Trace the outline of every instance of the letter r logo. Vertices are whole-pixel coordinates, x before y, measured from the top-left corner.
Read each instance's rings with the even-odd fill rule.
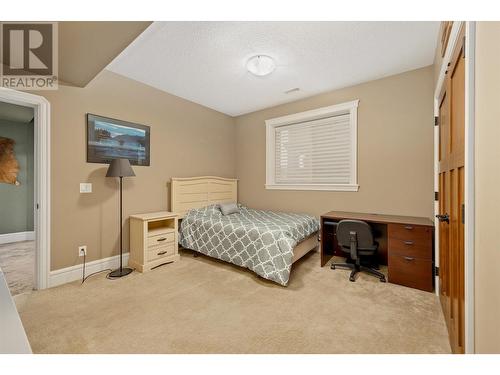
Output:
[[[18,76],[29,75],[53,75],[53,25],[50,23],[2,23],[2,61],[4,65],[3,75],[14,75]]]

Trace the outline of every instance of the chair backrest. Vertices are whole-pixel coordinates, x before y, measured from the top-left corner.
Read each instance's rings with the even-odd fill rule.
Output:
[[[350,232],[356,232],[357,242],[357,246],[359,249],[368,248],[372,247],[374,244],[374,240],[372,231],[370,226],[366,222],[357,220],[341,220],[338,224],[336,233],[337,239],[339,245],[345,248],[350,248]]]

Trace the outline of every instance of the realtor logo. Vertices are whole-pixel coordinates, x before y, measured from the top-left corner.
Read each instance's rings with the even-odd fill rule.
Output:
[[[1,67],[0,74],[0,86],[20,90],[50,90],[57,89],[57,23],[45,22],[34,23],[4,22],[0,24],[0,44],[1,42],[0,54]]]

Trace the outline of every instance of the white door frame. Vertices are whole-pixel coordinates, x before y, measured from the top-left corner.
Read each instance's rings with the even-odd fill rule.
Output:
[[[44,97],[20,91],[4,88],[0,88],[0,101],[34,108],[34,123],[35,187],[35,205],[34,214],[36,250],[35,283],[35,289],[44,289],[48,287],[48,282],[50,267],[50,203],[50,104]]]
[[[464,188],[465,192],[464,200],[465,204],[464,262],[465,300],[465,353],[474,353],[475,349],[474,344],[475,329],[474,324],[474,242],[475,220],[474,183],[475,163],[474,165],[475,139],[475,46],[476,41],[475,36],[476,22],[458,22],[453,23],[446,52],[441,65],[439,75],[434,94],[434,115],[439,117],[439,96],[442,86],[445,82],[445,77],[453,50],[459,41],[458,37],[461,27],[464,26],[466,39],[465,52],[466,57],[465,64],[465,184]],[[434,134],[434,174],[435,192],[439,187],[438,182],[439,160],[438,162],[439,130],[436,126]],[[435,248],[435,264],[439,267],[439,225],[436,225]],[[437,276],[435,282],[437,295],[439,295],[439,277]],[[439,213],[438,201],[434,203],[435,213]]]

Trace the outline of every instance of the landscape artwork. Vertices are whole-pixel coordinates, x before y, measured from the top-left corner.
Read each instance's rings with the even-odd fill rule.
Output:
[[[120,158],[124,158],[128,159],[132,165],[143,166],[150,166],[150,127],[125,121],[100,116],[92,114],[87,114],[87,162],[94,163],[110,163],[112,159]]]

